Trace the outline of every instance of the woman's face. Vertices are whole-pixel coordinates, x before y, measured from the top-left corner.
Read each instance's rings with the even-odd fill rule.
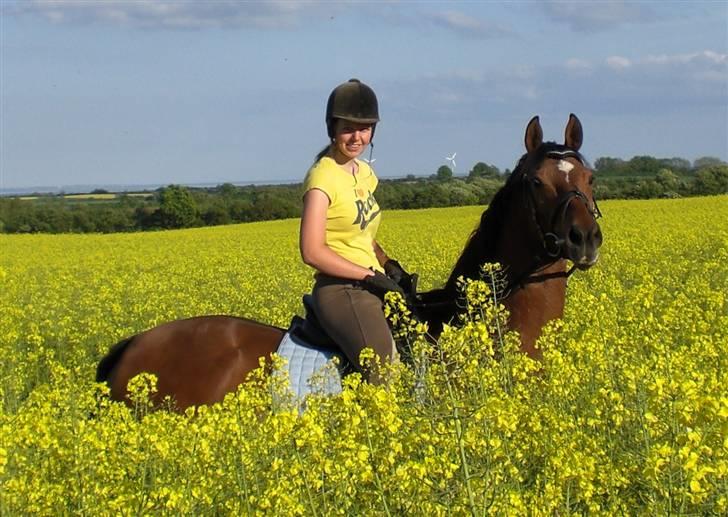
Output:
[[[338,119],[335,126],[335,134],[333,146],[336,155],[347,160],[351,160],[359,156],[370,142],[372,134],[372,125],[344,120]]]

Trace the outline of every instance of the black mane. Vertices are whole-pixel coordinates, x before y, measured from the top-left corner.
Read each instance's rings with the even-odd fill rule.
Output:
[[[445,291],[454,292],[456,288],[457,277],[464,276],[470,278],[479,278],[481,264],[494,261],[496,247],[502,231],[507,210],[513,199],[514,195],[519,191],[524,179],[536,170],[549,153],[577,152],[564,145],[553,142],[545,142],[534,151],[523,155],[519,160],[514,170],[502,188],[498,190],[485,212],[482,214],[479,226],[473,231],[463,251],[457,261],[445,286]],[[576,153],[580,160],[585,161],[580,154]]]

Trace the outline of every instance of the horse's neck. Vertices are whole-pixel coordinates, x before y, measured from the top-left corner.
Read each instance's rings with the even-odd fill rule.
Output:
[[[534,358],[541,358],[541,351],[534,346],[543,327],[548,321],[562,317],[565,303],[566,278],[561,276],[515,286],[509,296],[504,300],[504,304],[509,313],[509,329],[518,331],[521,337],[522,350]],[[565,271],[564,261],[562,260],[536,273],[540,276],[555,273],[559,273]]]
[[[515,228],[532,228],[522,213],[510,213],[508,229],[503,227],[490,250],[486,242],[477,236],[469,241],[454,268],[444,288],[427,293],[429,304],[425,317],[432,329],[440,329],[460,311],[458,281],[460,277],[467,279],[481,279],[482,264],[498,262],[503,267],[506,289],[504,304],[511,314],[509,327],[522,333],[522,340],[529,355],[542,326],[549,320],[560,317],[563,313],[566,283],[565,278],[552,278],[530,282],[536,276],[565,272],[565,260],[560,260],[550,263],[543,256],[538,237],[530,234],[527,230],[511,230]]]
[[[538,235],[524,231],[503,232],[500,237],[497,250],[498,261],[505,266],[506,279],[508,287],[504,304],[509,313],[509,328],[519,332],[521,339],[521,349],[532,358],[541,358],[541,351],[535,345],[543,327],[547,322],[562,316],[565,302],[566,278],[560,275],[564,273],[566,268],[566,261],[562,259],[554,261],[546,256],[541,240]],[[529,221],[524,221],[521,213],[521,221],[511,227],[533,228]]]

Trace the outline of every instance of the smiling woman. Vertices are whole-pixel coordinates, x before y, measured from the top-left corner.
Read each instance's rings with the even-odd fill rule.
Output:
[[[390,361],[396,354],[393,338],[382,308],[383,295],[389,291],[403,291],[390,276],[402,279],[402,272],[398,264],[388,258],[376,241],[381,211],[374,195],[378,180],[370,164],[357,159],[372,142],[379,115],[377,96],[370,87],[354,78],[334,88],[329,97],[326,112],[326,124],[330,143],[321,151],[306,177],[304,185],[304,206],[301,220],[300,249],[303,261],[316,270],[313,292],[314,309],[323,327],[339,346],[354,367],[372,381],[380,380],[361,368],[360,355],[364,347],[372,347],[382,362]]]

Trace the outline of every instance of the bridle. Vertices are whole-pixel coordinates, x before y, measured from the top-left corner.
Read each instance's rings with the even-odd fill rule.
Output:
[[[530,210],[530,216],[540,238],[543,250],[549,258],[556,258],[560,256],[565,240],[557,235],[554,230],[565,219],[568,208],[572,200],[576,198],[582,202],[595,220],[601,218],[602,214],[593,196],[590,204],[588,197],[578,188],[563,193],[559,198],[551,218],[551,230],[546,232],[537,217],[536,210],[536,188],[525,174],[522,180],[528,191],[527,199]],[[585,165],[580,153],[570,150],[563,151],[551,151],[546,154],[546,158],[558,159],[560,160],[569,157],[575,158],[581,165]]]
[[[509,283],[501,297],[506,298],[514,289],[521,288],[530,283],[536,283],[555,278],[568,278],[576,269],[575,263],[568,271],[534,275],[557,261],[561,256],[565,239],[558,236],[555,230],[565,219],[568,208],[571,202],[576,199],[582,202],[595,221],[603,216],[596,202],[596,198],[592,196],[591,203],[586,194],[577,188],[575,188],[560,195],[550,219],[550,229],[545,231],[537,216],[536,209],[536,188],[533,182],[524,174],[522,180],[527,192],[526,197],[529,208],[530,218],[539,236],[542,249],[546,257],[536,254],[533,260],[533,266],[524,273]],[[549,151],[544,157],[560,160],[570,157],[576,159],[581,165],[585,165],[584,160],[578,152],[569,149],[562,151]]]

